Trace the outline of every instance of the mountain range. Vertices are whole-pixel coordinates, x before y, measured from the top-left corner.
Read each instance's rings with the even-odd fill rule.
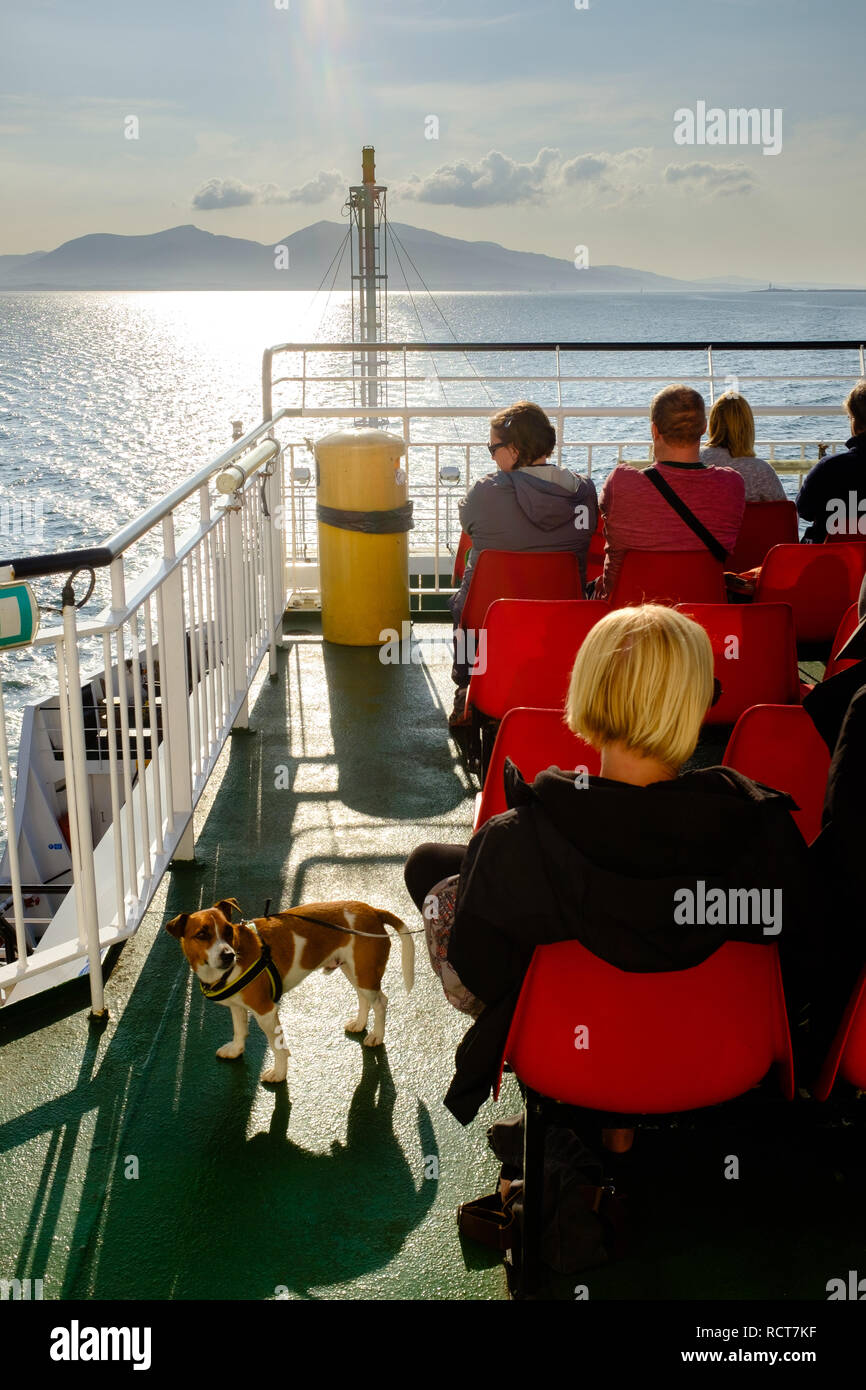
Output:
[[[347,223],[320,221],[295,232],[273,246],[203,231],[190,223],[141,236],[95,233],[69,240],[51,251],[0,256],[0,289],[85,290],[230,290],[317,289],[326,278],[329,285],[347,232]],[[765,282],[736,276],[687,281],[612,264],[577,269],[570,261],[539,254],[511,250],[490,241],[471,242],[399,223],[391,223],[389,243],[389,290],[406,289],[405,274],[413,291],[423,283],[432,290],[648,293],[714,292],[766,288]],[[346,246],[335,284],[336,289],[349,289],[349,254]],[[276,268],[277,248],[286,248],[279,255],[286,269]]]

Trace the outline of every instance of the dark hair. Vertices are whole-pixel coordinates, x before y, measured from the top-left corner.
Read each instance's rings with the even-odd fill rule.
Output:
[[[499,412],[490,419],[490,427],[499,435],[502,442],[513,445],[518,453],[516,468],[532,465],[538,458],[548,458],[556,446],[556,432],[546,414],[537,404],[527,401],[519,401],[509,408]]]
[[[845,402],[845,407],[852,419],[855,433],[860,433],[866,431],[866,378],[862,378],[853,387]]]
[[[682,384],[675,384],[665,388],[652,399],[650,418],[662,437],[671,444],[682,447],[698,443],[706,427],[706,409],[704,399],[697,391]]]

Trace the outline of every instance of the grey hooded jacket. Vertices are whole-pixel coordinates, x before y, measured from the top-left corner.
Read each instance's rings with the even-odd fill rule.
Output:
[[[597,526],[598,508],[596,489],[591,480],[570,470],[547,464],[494,473],[481,479],[460,503],[458,509],[463,530],[470,536],[472,544],[461,589],[451,602],[455,618],[459,616],[477,556],[484,549],[518,551],[573,551],[578,557],[582,581],[586,579],[586,558],[592,536]]]

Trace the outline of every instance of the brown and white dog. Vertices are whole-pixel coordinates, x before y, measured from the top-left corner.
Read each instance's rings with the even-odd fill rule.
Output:
[[[195,913],[181,913],[166,924],[166,930],[179,940],[189,965],[204,987],[227,989],[258,961],[266,944],[285,992],[294,988],[316,968],[329,972],[339,967],[357,991],[359,1012],[344,1025],[348,1032],[364,1031],[372,1007],[374,1024],[364,1040],[365,1047],[377,1046],[383,1042],[387,999],[380,986],[391,947],[384,923],[394,926],[400,937],[403,979],[408,993],[414,982],[414,940],[403,922],[392,914],[360,902],[312,903],[249,922],[231,922],[232,911],[240,912],[236,899],[228,899]],[[227,1060],[242,1056],[248,1031],[248,1010],[252,1010],[274,1053],[274,1066],[262,1074],[262,1082],[277,1083],[286,1079],[288,1054],[269,975],[266,970],[228,999],[215,999],[232,1009],[233,1041],[219,1048],[216,1055]]]

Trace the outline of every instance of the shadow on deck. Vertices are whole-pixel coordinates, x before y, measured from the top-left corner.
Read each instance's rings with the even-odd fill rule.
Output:
[[[382,666],[375,650],[329,648],[313,629],[288,638],[277,681],[262,680],[252,703],[251,732],[236,732],[197,812],[197,863],[174,867],[136,938],[126,946],[106,985],[111,1019],[103,1029],[88,1023],[83,985],[37,1011],[0,1017],[7,1083],[0,1098],[0,1164],[5,1171],[0,1276],[43,1279],[45,1297],[110,1299],[171,1298],[502,1298],[504,1271],[482,1252],[462,1255],[453,1213],[459,1200],[493,1185],[497,1165],[486,1148],[483,1125],[464,1132],[441,1106],[463,1022],[448,1009],[427,966],[423,937],[416,937],[416,988],[407,999],[394,952],[384,982],[391,997],[386,1044],[373,1052],[342,1031],[354,997],[343,977],[312,976],[280,1007],[291,1051],[288,1088],[265,1088],[257,1081],[266,1057],[265,1039],[253,1024],[244,1060],[221,1062],[213,1053],[231,1034],[229,1012],[204,1000],[163,922],[178,912],[234,895],[247,916],[311,900],[352,897],[378,904],[421,926],[401,880],[408,851],[423,838],[466,840],[472,819],[468,784],[444,734],[444,703],[450,695],[447,665]]]

